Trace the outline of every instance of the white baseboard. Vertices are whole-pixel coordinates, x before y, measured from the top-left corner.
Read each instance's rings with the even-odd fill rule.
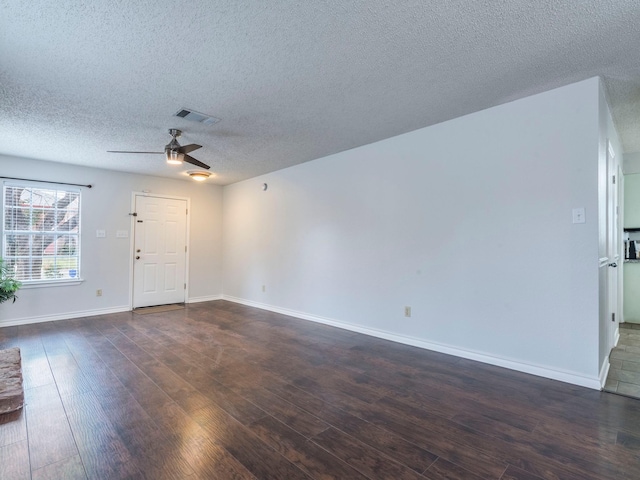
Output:
[[[190,297],[187,301],[186,303],[195,303],[211,301],[220,300],[224,297],[220,294],[216,295],[197,297]]]
[[[607,355],[603,361],[600,370],[600,390],[604,389],[604,384],[607,383],[607,377],[609,374],[609,370],[611,367],[611,362],[609,359],[609,355]],[[615,339],[613,345],[615,348],[620,340],[620,326],[619,323],[614,334]]]
[[[392,341],[434,351],[493,365],[538,376],[598,390],[601,390],[602,383],[599,378],[586,376],[573,372],[550,368],[477,352],[406,336],[396,334],[389,332],[351,324],[318,316],[243,299],[223,294],[222,299],[241,304],[327,325]]]
[[[103,309],[69,312],[60,314],[31,317],[27,317],[9,320],[4,321],[0,319],[0,328],[3,327],[32,324],[39,323],[92,316],[126,312],[131,310],[130,306],[120,306],[111,308]],[[222,300],[222,295],[211,295],[213,296],[193,297],[188,299],[186,303],[194,303],[218,300]]]
[[[70,312],[60,314],[31,317],[27,317],[5,321],[0,321],[0,327],[4,327],[22,325],[46,322],[93,316],[126,312],[131,310],[129,306],[121,306],[112,308]]]
[[[602,364],[599,377],[601,390],[603,389],[610,369],[610,359],[608,354]],[[614,336],[615,338],[613,347],[617,346],[620,338],[620,329],[618,325],[615,331]]]
[[[609,356],[607,356],[604,360],[600,370],[599,380],[600,382],[600,389],[603,389],[609,372],[610,367],[610,363]],[[617,345],[617,340],[616,343]]]

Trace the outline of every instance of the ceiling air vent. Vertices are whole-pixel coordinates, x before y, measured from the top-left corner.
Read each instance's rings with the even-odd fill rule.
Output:
[[[197,122],[206,125],[212,125],[220,121],[220,119],[212,116],[201,113],[191,110],[183,108],[178,111],[175,116],[182,118],[186,120]]]

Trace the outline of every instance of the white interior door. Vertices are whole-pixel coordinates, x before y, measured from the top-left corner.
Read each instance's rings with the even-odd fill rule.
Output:
[[[183,200],[143,195],[135,195],[135,202],[134,255],[133,282],[133,308],[185,302],[187,201]]]
[[[618,170],[618,165],[616,157],[610,142],[608,142],[607,155],[607,255],[609,259],[608,278],[608,311],[609,325],[608,338],[609,348],[614,348],[617,338],[619,317],[618,306],[618,270],[622,268],[622,261],[620,253],[619,234],[618,236],[620,225],[619,221],[618,188],[619,183]]]

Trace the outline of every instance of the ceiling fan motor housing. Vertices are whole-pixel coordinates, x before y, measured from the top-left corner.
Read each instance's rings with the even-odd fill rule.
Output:
[[[177,129],[169,129],[169,134],[173,137],[171,141],[166,145],[164,149],[167,161],[167,162],[175,164],[182,164],[182,158],[180,158],[180,153],[178,149],[180,148],[180,144],[178,143],[177,139],[181,134],[181,130]]]

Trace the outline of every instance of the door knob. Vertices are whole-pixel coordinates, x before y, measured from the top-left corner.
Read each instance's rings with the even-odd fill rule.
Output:
[[[613,268],[617,267],[617,263],[613,262],[608,264],[609,267],[613,267]]]
[[[136,260],[140,259],[140,256],[136,256]]]
[[[136,252],[139,253],[141,252],[141,249],[137,249]]]

